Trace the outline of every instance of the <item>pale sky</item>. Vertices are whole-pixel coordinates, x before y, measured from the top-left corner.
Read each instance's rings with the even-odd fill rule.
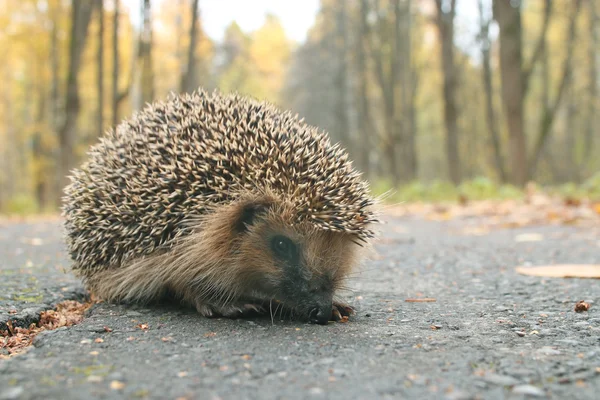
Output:
[[[297,42],[304,41],[308,30],[312,25],[319,7],[319,0],[199,0],[199,5],[203,26],[208,36],[217,41],[221,39],[227,26],[235,20],[244,32],[250,32],[257,29],[264,23],[266,14],[271,13],[275,15],[280,19],[288,37]],[[125,0],[121,3],[130,9],[133,22],[138,25],[140,17],[140,6],[141,0]],[[167,0],[155,0],[154,3],[158,2]]]
[[[270,13],[275,15],[280,19],[288,37],[294,41],[301,42],[305,40],[308,30],[313,24],[319,8],[320,0],[199,0],[199,6],[203,25],[208,36],[217,41],[221,40],[227,26],[235,20],[244,32],[252,32],[261,26],[264,22],[266,14]],[[470,53],[474,50],[475,38],[478,28],[478,0],[457,0],[456,41],[457,45]],[[122,4],[129,8],[131,17],[135,25],[139,25],[140,17],[140,5],[142,0],[122,0]],[[181,1],[179,0],[153,0],[153,4],[159,3],[163,1]],[[491,0],[485,0],[485,4],[490,7]],[[429,0],[432,5],[434,0]]]

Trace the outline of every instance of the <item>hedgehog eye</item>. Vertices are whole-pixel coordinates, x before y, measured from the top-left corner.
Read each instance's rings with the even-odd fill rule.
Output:
[[[285,259],[290,260],[294,258],[296,254],[296,247],[294,243],[290,239],[282,235],[278,235],[272,238],[271,245],[272,249],[275,254],[279,257]]]
[[[248,230],[248,227],[252,226],[255,223],[258,216],[266,212],[268,205],[264,204],[257,203],[255,204],[249,204],[245,206],[241,211],[238,219],[236,225],[236,229],[240,232],[244,232]]]

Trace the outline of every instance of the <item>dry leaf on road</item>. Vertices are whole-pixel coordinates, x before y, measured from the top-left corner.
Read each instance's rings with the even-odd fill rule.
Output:
[[[516,268],[517,272],[524,275],[545,277],[568,278],[593,278],[600,279],[600,265],[582,264],[564,264],[562,265],[555,265],[531,267],[520,266]]]

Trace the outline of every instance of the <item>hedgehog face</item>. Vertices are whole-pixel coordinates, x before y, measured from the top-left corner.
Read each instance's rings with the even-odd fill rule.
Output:
[[[239,227],[244,226],[239,233],[238,261],[242,271],[249,272],[245,278],[248,282],[252,282],[250,286],[266,300],[274,299],[280,301],[286,307],[292,310],[295,315],[315,323],[325,324],[331,318],[333,294],[348,273],[354,262],[355,245],[350,234],[320,230],[309,224],[291,224],[284,208],[276,205],[246,205],[240,213]]]

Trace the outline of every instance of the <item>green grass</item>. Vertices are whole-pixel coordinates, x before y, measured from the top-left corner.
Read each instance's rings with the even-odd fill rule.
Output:
[[[462,198],[469,200],[487,200],[520,199],[524,197],[524,190],[509,184],[499,184],[486,177],[478,177],[464,182],[457,186],[445,181],[438,180],[427,183],[417,181],[403,185],[397,188],[393,188],[390,182],[385,180],[379,180],[372,184],[373,193],[377,196],[386,193],[385,202],[389,203],[410,202],[455,202]],[[579,199],[588,198],[594,201],[600,200],[600,172],[599,172],[581,184],[570,183],[556,186],[549,186],[541,187],[541,191],[562,197]]]
[[[386,202],[453,202],[457,201],[462,197],[470,200],[503,199],[522,198],[524,194],[522,190],[510,185],[499,185],[488,178],[484,177],[480,177],[464,182],[460,185],[456,186],[448,182],[436,180],[429,183],[415,182],[403,185],[397,189],[393,189],[388,181],[382,180],[373,185],[373,191],[375,195],[379,195],[389,192],[391,193],[386,197]]]
[[[10,215],[16,215],[20,216],[31,215],[39,212],[39,208],[35,199],[31,196],[21,194],[13,197],[7,201],[0,213]]]

